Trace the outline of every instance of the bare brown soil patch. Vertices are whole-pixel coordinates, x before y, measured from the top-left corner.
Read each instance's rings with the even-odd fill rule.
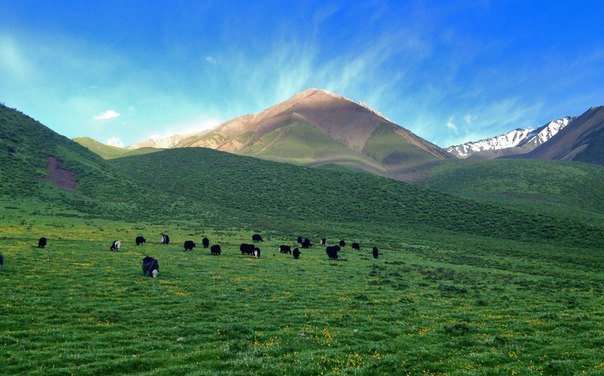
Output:
[[[64,190],[69,191],[74,191],[76,187],[76,181],[74,172],[66,169],[61,168],[62,160],[54,156],[48,156],[47,159],[47,171],[48,175],[40,178],[42,180],[48,180],[54,183],[58,187]]]

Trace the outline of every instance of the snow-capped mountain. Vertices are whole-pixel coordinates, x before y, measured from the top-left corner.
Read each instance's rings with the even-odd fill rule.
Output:
[[[517,129],[498,136],[448,147],[446,150],[450,153],[461,159],[472,157],[489,159],[509,155],[528,153],[549,140],[576,118],[575,116],[568,116],[563,118],[555,120],[538,128],[526,129]]]

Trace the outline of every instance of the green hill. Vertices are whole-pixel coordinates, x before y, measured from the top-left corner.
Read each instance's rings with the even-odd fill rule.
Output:
[[[159,151],[161,149],[149,148],[128,149],[104,144],[92,138],[86,137],[78,137],[73,139],[73,141],[85,147],[94,153],[100,156],[105,159],[112,159],[129,155],[134,155],[145,154]]]
[[[604,168],[596,165],[567,161],[545,160],[497,159],[485,161],[458,161],[439,164],[430,171],[429,176],[421,182],[432,188],[461,197],[492,203],[497,205],[557,216],[580,218],[587,221],[595,220],[604,223]]]
[[[77,143],[51,130],[37,121],[11,108],[0,105],[0,195],[10,200],[35,199],[51,208],[67,211],[77,211],[91,215],[118,218],[128,217],[133,218],[149,216],[151,212],[157,215],[167,210],[154,197],[161,197],[161,201],[171,201],[177,203],[177,199],[150,190],[127,176],[121,174],[99,156]],[[180,209],[186,212],[188,206]]]
[[[604,239],[604,229],[560,216],[554,217],[477,202],[413,185],[364,173],[350,173],[341,171],[316,169],[243,157],[202,148],[168,150],[146,155],[116,159],[110,162],[116,168],[154,190],[182,196],[191,201],[210,207],[220,206],[223,218],[219,220],[236,226],[239,221],[282,231],[303,227],[311,228],[350,227],[370,229],[385,235],[402,230],[430,233],[437,231],[533,242],[542,241],[575,244],[580,243],[591,246]]]

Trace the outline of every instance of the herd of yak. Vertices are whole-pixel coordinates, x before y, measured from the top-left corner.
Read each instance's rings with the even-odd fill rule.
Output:
[[[155,279],[159,273],[159,264],[156,258],[146,256],[142,262],[142,268],[144,276],[151,276]],[[328,246],[326,238],[322,238],[319,243],[326,247],[326,252],[329,260],[338,260],[338,252],[347,245],[343,239],[337,245]],[[240,249],[242,255],[250,255],[260,259],[260,248],[254,244],[242,243]],[[204,248],[210,248],[211,255],[221,255],[221,245],[215,244],[210,247],[210,242],[206,236],[202,240],[202,244]],[[301,253],[299,248],[295,247],[293,251],[289,245],[279,245],[279,253],[292,254],[295,259],[299,258]],[[313,246],[308,238],[299,236],[296,241],[302,249],[307,249]],[[197,245],[191,240],[184,241],[184,251],[190,251]],[[114,240],[110,247],[110,251],[119,251],[121,244],[121,240]],[[161,244],[170,244],[170,239],[167,234],[161,234]],[[255,243],[264,241],[260,234],[253,234],[251,239]],[[134,240],[137,246],[146,243],[145,237],[139,236]],[[44,248],[47,244],[47,239],[43,237],[39,239],[38,248]],[[376,260],[379,256],[379,251],[377,247],[373,247],[372,254]],[[360,244],[356,242],[352,244],[352,249],[360,250]],[[0,269],[3,265],[4,261],[0,253]]]

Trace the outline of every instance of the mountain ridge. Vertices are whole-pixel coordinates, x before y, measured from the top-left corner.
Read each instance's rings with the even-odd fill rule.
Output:
[[[576,116],[566,116],[562,118],[554,120],[537,128],[530,128],[526,129],[518,128],[497,136],[487,138],[476,141],[472,141],[457,145],[448,146],[445,150],[461,159],[472,158],[478,158],[489,159],[512,155],[528,153],[549,140],[553,137],[561,130],[573,122]]]
[[[547,143],[545,143],[526,155],[527,158],[534,159],[549,159],[572,160],[582,162],[604,165],[604,106],[593,106],[572,122],[573,126],[567,127],[561,131]]]

